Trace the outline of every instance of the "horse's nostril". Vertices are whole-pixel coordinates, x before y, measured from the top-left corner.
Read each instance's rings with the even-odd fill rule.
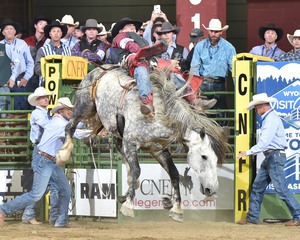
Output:
[[[211,189],[207,188],[205,188],[205,195],[209,195],[207,196],[211,195]]]

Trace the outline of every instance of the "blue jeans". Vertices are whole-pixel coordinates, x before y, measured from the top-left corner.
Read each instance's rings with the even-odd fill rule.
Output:
[[[59,198],[58,202],[59,210],[58,218],[56,219],[55,226],[57,227],[66,225],[68,222],[68,207],[70,199],[71,191],[68,180],[65,174],[63,169],[49,159],[38,154],[36,154],[36,166],[34,170],[34,176],[33,183],[31,191],[20,196],[15,198],[15,199],[4,204],[0,206],[0,212],[5,215],[5,216],[9,214],[25,208],[28,206],[33,204],[42,198],[47,188],[50,179],[55,183],[58,189],[59,193]]]
[[[152,89],[150,81],[149,72],[147,68],[143,66],[139,66],[135,68],[134,73],[134,77],[136,80],[139,93],[139,96],[142,98],[147,98]]]
[[[58,191],[54,181],[52,181],[51,177],[49,181],[48,187],[50,191],[50,206],[49,221],[51,222],[55,222],[58,217],[59,206],[58,205]],[[39,206],[38,202],[36,202],[26,207],[23,213],[22,218],[23,221],[27,221],[30,220],[35,219],[36,214],[36,210]],[[33,159],[31,165],[34,172],[38,170],[37,167],[38,165],[36,156],[38,151],[37,147],[35,144],[33,151]]]
[[[225,82],[209,82],[204,80],[200,87],[201,91],[206,92],[213,92],[217,91],[221,92],[226,90],[225,86]],[[226,95],[221,95],[218,94],[214,95],[210,95],[206,97],[209,99],[215,98],[217,101],[218,102],[214,105],[213,109],[223,109],[221,110],[227,109],[227,106]],[[218,118],[226,118],[227,116],[228,115],[224,112],[219,112],[221,113],[217,113],[216,116]],[[228,123],[226,120],[217,120],[217,121],[221,126],[225,126],[229,124]]]
[[[257,175],[253,184],[250,199],[249,211],[247,215],[246,219],[251,222],[258,223],[259,219],[260,208],[262,203],[265,190],[269,183],[272,181],[276,192],[279,198],[283,200],[286,204],[292,216],[295,221],[300,221],[300,206],[292,193],[287,187],[285,180],[284,169],[284,165],[286,161],[286,157],[285,153],[280,153],[280,151],[272,151],[263,161],[260,169]]]
[[[9,110],[10,108],[10,97],[8,96],[0,96],[0,110]],[[0,87],[0,92],[7,93],[5,92],[10,92],[10,91],[9,87]],[[6,114],[0,114],[0,118],[4,118],[8,115]]]

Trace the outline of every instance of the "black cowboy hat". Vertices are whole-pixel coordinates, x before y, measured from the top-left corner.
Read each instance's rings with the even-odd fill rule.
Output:
[[[132,19],[125,17],[127,18],[124,18],[117,22],[116,23],[113,28],[112,31],[112,38],[116,37],[116,36],[119,32],[120,30],[124,28],[125,25],[130,24],[134,24],[136,29],[136,31],[138,31],[142,25],[143,23],[144,22],[133,20]]]
[[[50,25],[49,23],[44,29],[44,34],[46,38],[50,38],[49,33],[53,27],[59,27],[62,31],[62,35],[61,39],[62,38],[66,35],[68,28],[67,30],[67,26],[63,25],[62,25],[57,21],[52,21]]]
[[[40,21],[46,21],[48,25],[49,24],[53,21],[52,20],[43,16],[39,16],[35,18],[34,18],[32,22],[32,25],[34,25],[38,23]]]
[[[5,19],[4,19],[0,27],[2,33],[4,29],[4,28],[9,25],[13,26],[15,28],[16,32],[18,31],[18,27],[17,23],[13,22],[11,19],[7,18]]]
[[[171,32],[176,33],[174,34],[178,34],[180,32],[180,28],[176,27],[173,27],[171,23],[169,22],[163,22],[161,26],[161,30],[160,31],[156,31],[157,34],[160,35],[164,33]]]
[[[283,30],[281,28],[275,27],[277,26],[273,23],[271,23],[266,26],[261,26],[259,29],[259,35],[261,39],[265,41],[264,35],[267,30],[272,30],[276,32],[277,36],[276,42],[280,40],[282,38],[283,34]]]

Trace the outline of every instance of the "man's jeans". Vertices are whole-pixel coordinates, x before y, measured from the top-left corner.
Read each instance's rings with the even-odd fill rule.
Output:
[[[149,72],[147,68],[143,66],[139,66],[135,68],[134,73],[134,78],[136,79],[137,85],[139,92],[139,96],[142,98],[147,98],[147,97],[151,91],[152,87],[151,86],[149,74]]]
[[[50,194],[50,205],[49,222],[55,222],[58,217],[59,206],[58,205],[58,192],[57,188],[55,184],[52,180],[52,178],[50,178],[48,188],[49,186]],[[37,201],[29,206],[26,207],[23,213],[22,217],[22,221],[26,221],[30,220],[35,219],[36,215],[36,210],[39,205]],[[34,172],[37,171],[38,162],[36,157],[38,150],[36,145],[35,144],[33,151],[33,159],[31,165]]]
[[[8,96],[0,96],[0,110],[9,110],[10,108],[10,97]],[[9,87],[0,87],[0,92],[6,93],[10,92],[10,91]],[[0,118],[4,118],[8,115],[6,114],[0,114]]]
[[[249,211],[246,218],[248,221],[256,223],[259,222],[260,207],[262,203],[265,190],[269,183],[272,181],[276,192],[279,198],[283,200],[286,204],[294,220],[300,221],[300,206],[292,193],[287,187],[285,179],[284,170],[284,165],[286,161],[286,157],[285,153],[281,153],[277,150],[272,152],[265,158],[257,175],[253,184],[250,198],[250,202]]]
[[[226,90],[225,86],[225,82],[209,82],[204,80],[200,87],[202,92],[221,92]],[[206,97],[209,99],[215,98],[217,101],[218,102],[214,105],[213,109],[219,109],[223,110],[227,109],[227,106],[226,95],[221,94],[223,95],[215,94],[217,95],[210,95]],[[221,112],[216,114],[217,118],[226,118],[227,116],[228,115],[224,112]],[[228,121],[224,120],[217,120],[217,121],[221,126],[225,126],[228,125]]]
[[[0,212],[4,214],[5,216],[9,214],[25,208],[28,206],[33,204],[42,198],[47,188],[50,179],[55,183],[58,189],[59,193],[59,204],[58,202],[59,210],[59,215],[55,222],[55,226],[57,227],[66,225],[68,222],[68,206],[69,204],[71,191],[68,180],[64,172],[65,171],[52,161],[47,158],[37,154],[35,155],[36,161],[36,167],[34,170],[34,176],[33,183],[31,191],[20,196],[15,198],[15,199],[4,204],[0,206]]]

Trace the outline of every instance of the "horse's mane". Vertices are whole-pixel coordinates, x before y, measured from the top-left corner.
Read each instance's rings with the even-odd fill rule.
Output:
[[[168,80],[165,70],[151,73],[150,77],[159,91],[162,98],[165,104],[165,111],[158,116],[159,120],[163,122],[164,124],[173,128],[177,132],[176,140],[183,141],[182,137],[182,133],[186,132],[188,128],[200,133],[201,129],[205,129],[205,133],[209,136],[212,147],[214,151],[218,158],[218,163],[221,164],[225,161],[225,154],[230,148],[225,135],[222,127],[214,120],[209,118],[203,113],[196,112],[183,98],[184,87],[185,89],[189,83],[189,81],[187,81],[186,85],[181,89],[174,91],[174,84]]]

